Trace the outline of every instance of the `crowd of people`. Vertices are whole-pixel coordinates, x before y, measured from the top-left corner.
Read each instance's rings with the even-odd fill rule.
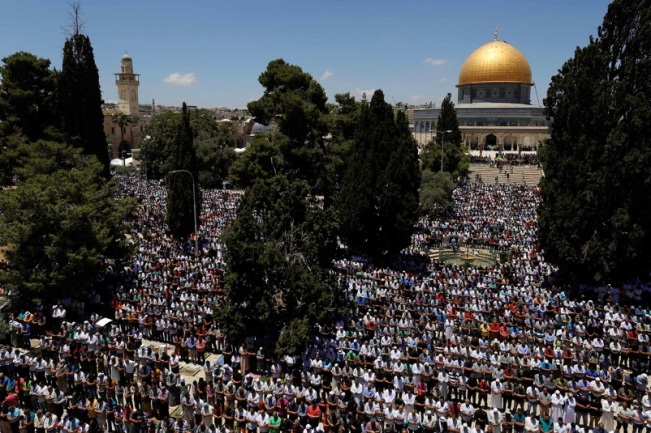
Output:
[[[538,166],[539,162],[537,154],[534,152],[498,152],[495,157],[488,155],[481,155],[474,154],[470,156],[469,161],[472,164],[485,164],[494,167],[507,165],[511,166],[534,165]]]
[[[22,312],[12,318],[15,329],[15,347],[0,351],[0,429],[1,433],[176,432],[308,432],[569,433],[651,433],[651,393],[646,390],[650,350],[651,312],[637,305],[627,305],[605,292],[599,301],[571,298],[567,291],[548,282],[553,269],[537,245],[535,211],[539,198],[536,187],[468,183],[456,189],[454,209],[446,216],[421,220],[412,246],[404,252],[403,269],[375,268],[360,258],[344,258],[333,264],[336,273],[355,309],[335,324],[316,324],[316,334],[304,352],[282,358],[269,356],[259,342],[250,340],[235,348],[222,334],[213,314],[226,302],[221,295],[224,272],[220,234],[235,215],[240,193],[220,190],[203,191],[198,252],[193,241],[179,242],[165,229],[165,187],[157,181],[145,181],[136,172],[116,176],[118,198],[135,197],[138,203],[129,227],[137,251],[114,295],[112,323],[94,314],[83,322],[68,321],[65,305],[35,312]],[[428,250],[455,241],[508,253],[505,261],[490,267],[464,267],[427,260]],[[186,378],[181,369],[187,362],[201,367],[200,379]],[[32,340],[39,340],[38,350],[29,347]]]

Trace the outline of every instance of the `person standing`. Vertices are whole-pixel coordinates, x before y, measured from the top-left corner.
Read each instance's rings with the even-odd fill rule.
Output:
[[[539,395],[539,402],[541,410],[541,414],[542,416],[549,415],[550,413],[551,401],[551,395],[546,387],[543,387],[542,391]]]
[[[488,400],[487,402],[490,386],[484,377],[479,382],[478,386],[478,390],[479,396],[478,406],[486,408],[487,406],[488,408]]]
[[[523,433],[525,429],[526,416],[524,415],[522,406],[518,406],[516,413],[513,416],[513,424],[514,432],[517,433]]]
[[[502,399],[503,388],[502,384],[499,378],[497,378],[491,382],[491,403],[493,407],[500,410],[503,409],[503,397]]]
[[[628,427],[631,417],[631,412],[626,401],[622,401],[616,410],[615,414],[616,424],[615,429],[615,433],[619,433],[622,432],[627,433]]]
[[[551,416],[552,420],[557,420],[563,417],[563,411],[565,403],[565,398],[561,395],[560,390],[556,390],[551,398]]]
[[[642,433],[645,425],[645,415],[643,411],[642,412],[642,407],[638,404],[632,412],[630,419],[632,423],[633,427],[632,429],[632,433]]]
[[[497,407],[494,407],[492,411],[490,411],[488,417],[489,421],[489,425],[492,433],[501,433],[501,429],[502,425],[503,417]]]
[[[590,400],[589,395],[583,391],[579,393],[576,399],[576,422],[583,427],[588,427],[589,420],[588,415],[590,408]]]
[[[526,433],[540,433],[540,426],[538,420],[535,415],[534,416],[531,412],[530,414],[526,416],[525,420],[524,427]]]
[[[575,423],[576,419],[576,400],[573,393],[569,392],[565,399],[565,403],[563,407],[563,416],[565,424],[569,425]]]
[[[545,413],[540,420],[540,432],[543,433],[552,433],[554,426],[554,421],[550,418],[549,413]]]
[[[245,343],[244,343],[240,346],[239,350],[240,360],[240,368],[243,375],[247,374],[247,373],[250,369],[250,359],[249,355],[250,355],[248,351]]]
[[[612,401],[612,397],[608,396],[606,399],[601,400],[602,409],[601,421],[604,425],[604,428],[610,432],[615,428],[615,414],[616,406],[614,402]]]

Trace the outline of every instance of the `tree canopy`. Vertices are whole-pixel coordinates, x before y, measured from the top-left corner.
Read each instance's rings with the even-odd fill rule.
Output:
[[[436,122],[436,135],[424,148],[421,157],[423,164],[423,168],[436,172],[441,171],[441,163],[443,163],[442,170],[449,173],[455,178],[464,177],[468,174],[469,168],[469,161],[462,148],[461,144],[462,136],[459,126],[455,107],[450,93],[448,93],[441,104],[441,110]],[[443,160],[441,160],[441,154],[443,148]]]
[[[277,153],[284,163],[284,173],[292,179],[306,180],[315,194],[324,195],[327,206],[333,193],[328,170],[329,158],[325,138],[328,133],[328,115],[327,97],[323,88],[310,74],[306,73],[298,66],[289,64],[280,58],[269,63],[266,70],[260,75],[259,80],[265,91],[261,98],[248,104],[248,108],[257,122],[264,124],[276,123],[283,138],[276,135],[269,136],[270,141],[279,138],[279,142],[271,141],[272,145],[277,146]],[[243,179],[241,167],[260,158],[253,156],[245,159],[234,168],[241,173],[233,178],[237,181]],[[257,148],[247,150],[255,153]]]
[[[586,47],[576,49],[574,57],[568,60],[553,78],[544,103],[547,116],[553,119],[551,137],[539,151],[545,175],[541,182],[542,203],[539,209],[540,241],[548,259],[559,266],[562,273],[573,278],[596,281],[633,278],[651,271],[651,202],[643,198],[651,196],[651,139],[648,135],[648,127],[651,123],[651,110],[648,103],[651,91],[651,3],[626,0],[615,0],[609,7],[597,37],[591,39]]]
[[[129,251],[124,235],[126,231],[124,224],[127,213],[126,202],[120,205],[114,200],[112,185],[97,179],[102,168],[95,158],[80,154],[80,150],[57,142],[37,141],[29,146],[25,146],[19,159],[21,180],[16,189],[4,191],[0,196],[0,208],[4,210],[0,217],[0,244],[10,246],[7,252],[8,264],[0,275],[1,285],[12,292],[12,301],[17,305],[33,305],[39,302],[53,302],[67,297],[82,300],[91,290],[101,288],[100,281],[108,265],[108,259],[114,260],[115,268],[123,266]]]
[[[55,138],[57,134],[55,126],[58,122],[56,118],[56,83],[57,77],[55,71],[50,68],[50,61],[26,52],[18,52],[2,59],[3,64],[0,68],[0,135],[5,137],[14,134],[23,137],[25,141],[34,141],[44,138]]]
[[[429,170],[423,170],[422,175],[422,180],[420,194],[420,213],[432,216],[440,214],[450,209],[453,202],[453,194],[455,185],[450,174],[446,172],[440,172],[435,173]]]
[[[390,260],[402,249],[408,245],[416,222],[419,203],[420,173],[416,143],[409,130],[405,114],[401,110],[395,117],[392,107],[384,101],[384,94],[379,90],[374,93],[369,105],[362,106],[346,173],[344,177],[337,207],[342,223],[341,235],[352,252],[362,254],[379,262]]]
[[[311,195],[311,189],[305,181],[288,179],[285,175],[276,175],[269,179],[259,179],[246,191],[237,211],[237,217],[226,231],[225,237],[227,266],[225,292],[228,302],[221,312],[224,330],[230,341],[236,344],[251,336],[264,340],[269,348],[280,355],[299,352],[314,332],[314,325],[339,317],[344,301],[342,292],[329,270],[334,251],[333,232],[336,228],[331,210],[323,210],[322,204]]]
[[[198,178],[197,159],[193,143],[193,133],[190,123],[190,119],[186,104],[183,102],[181,122],[178,126],[176,136],[170,150],[169,163],[170,170],[167,177],[167,223],[172,233],[180,239],[184,239],[194,232],[195,220],[195,206],[198,220],[201,205],[201,194],[197,183]]]
[[[102,175],[107,178],[110,174],[109,169],[110,160],[107,148],[108,144],[103,127],[103,114],[101,108],[102,103],[98,69],[95,63],[93,50],[89,37],[76,31],[66,40],[63,51],[63,62],[58,84],[58,92],[59,110],[62,120],[61,128],[67,142],[74,146],[82,149],[85,154],[95,156],[103,166]]]
[[[197,158],[199,176],[198,181],[202,187],[210,188],[219,187],[226,178],[230,165],[235,161],[234,144],[232,133],[232,125],[228,123],[220,124],[215,121],[212,113],[207,109],[188,110],[193,137],[193,144]],[[170,159],[174,148],[174,142],[183,113],[167,112],[154,115],[145,128],[144,134],[146,138],[141,145],[141,156],[147,177],[157,179],[165,177],[168,171],[173,170]]]

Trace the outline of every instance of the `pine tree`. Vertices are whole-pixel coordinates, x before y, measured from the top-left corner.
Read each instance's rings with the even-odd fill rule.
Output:
[[[16,134],[28,141],[32,142],[42,138],[53,138],[57,135],[54,129],[56,123],[55,116],[56,102],[55,98],[56,82],[56,74],[50,67],[50,61],[25,52],[18,52],[2,59],[3,64],[0,68],[0,135],[6,136]]]
[[[264,93],[261,98],[248,104],[248,109],[258,122],[266,125],[274,122],[283,136],[273,135],[269,139],[279,138],[277,142],[272,142],[285,166],[283,173],[293,179],[306,180],[315,194],[324,196],[324,203],[328,208],[333,194],[332,183],[328,169],[330,162],[329,151],[324,138],[328,133],[327,114],[327,97],[323,88],[311,75],[305,72],[298,66],[286,63],[282,58],[269,62],[267,69],[259,76],[259,82],[264,88]],[[241,162],[236,163],[235,168],[238,172],[236,179],[247,180],[243,174],[263,168],[254,166],[258,157],[249,153],[255,153],[257,149],[252,147],[252,152],[247,151]]]
[[[82,149],[83,153],[96,156],[102,165],[102,176],[106,177],[110,175],[108,144],[103,127],[103,114],[101,108],[102,102],[98,70],[95,63],[93,50],[89,37],[81,33],[81,25],[79,21],[79,4],[73,4],[73,19],[71,35],[67,38],[63,50],[63,60],[61,72],[59,76],[58,91],[59,109],[62,120],[61,129],[68,143]]]
[[[417,217],[418,203],[418,192],[420,181],[416,143],[410,133],[404,113],[399,113],[395,119],[392,107],[385,102],[383,92],[379,90],[374,93],[369,105],[362,106],[348,167],[342,183],[342,187],[339,198],[338,208],[342,223],[342,234],[352,252],[360,253],[379,262],[384,262],[393,258],[400,250],[408,245]]]
[[[540,240],[547,259],[559,266],[562,274],[576,278],[597,281],[629,278],[646,274],[651,268],[651,202],[645,198],[651,196],[651,142],[648,133],[651,117],[648,101],[651,96],[651,9],[651,3],[628,0],[615,0],[610,6],[597,35],[586,47],[577,49],[573,58],[567,61],[552,80],[545,103],[546,114],[553,119],[551,138],[540,150],[545,176],[541,182],[542,203],[539,209]]]
[[[195,187],[194,196],[196,200],[197,219],[200,209],[201,197],[197,182],[198,176],[197,158],[193,144],[193,133],[189,117],[187,106],[184,101],[182,108],[182,117],[177,130],[176,136],[168,153],[170,155],[169,164],[170,171],[167,178],[168,193],[167,200],[167,221],[171,231],[180,239],[186,239],[194,230],[194,217],[193,182]],[[185,171],[189,172],[193,176],[191,178]]]

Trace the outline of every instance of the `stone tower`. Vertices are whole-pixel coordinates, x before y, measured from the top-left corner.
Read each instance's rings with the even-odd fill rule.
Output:
[[[115,74],[116,82],[118,89],[118,98],[119,111],[128,115],[135,116],[139,113],[138,91],[139,83],[139,74],[134,74],[133,69],[132,58],[126,53],[121,60],[121,72]]]

